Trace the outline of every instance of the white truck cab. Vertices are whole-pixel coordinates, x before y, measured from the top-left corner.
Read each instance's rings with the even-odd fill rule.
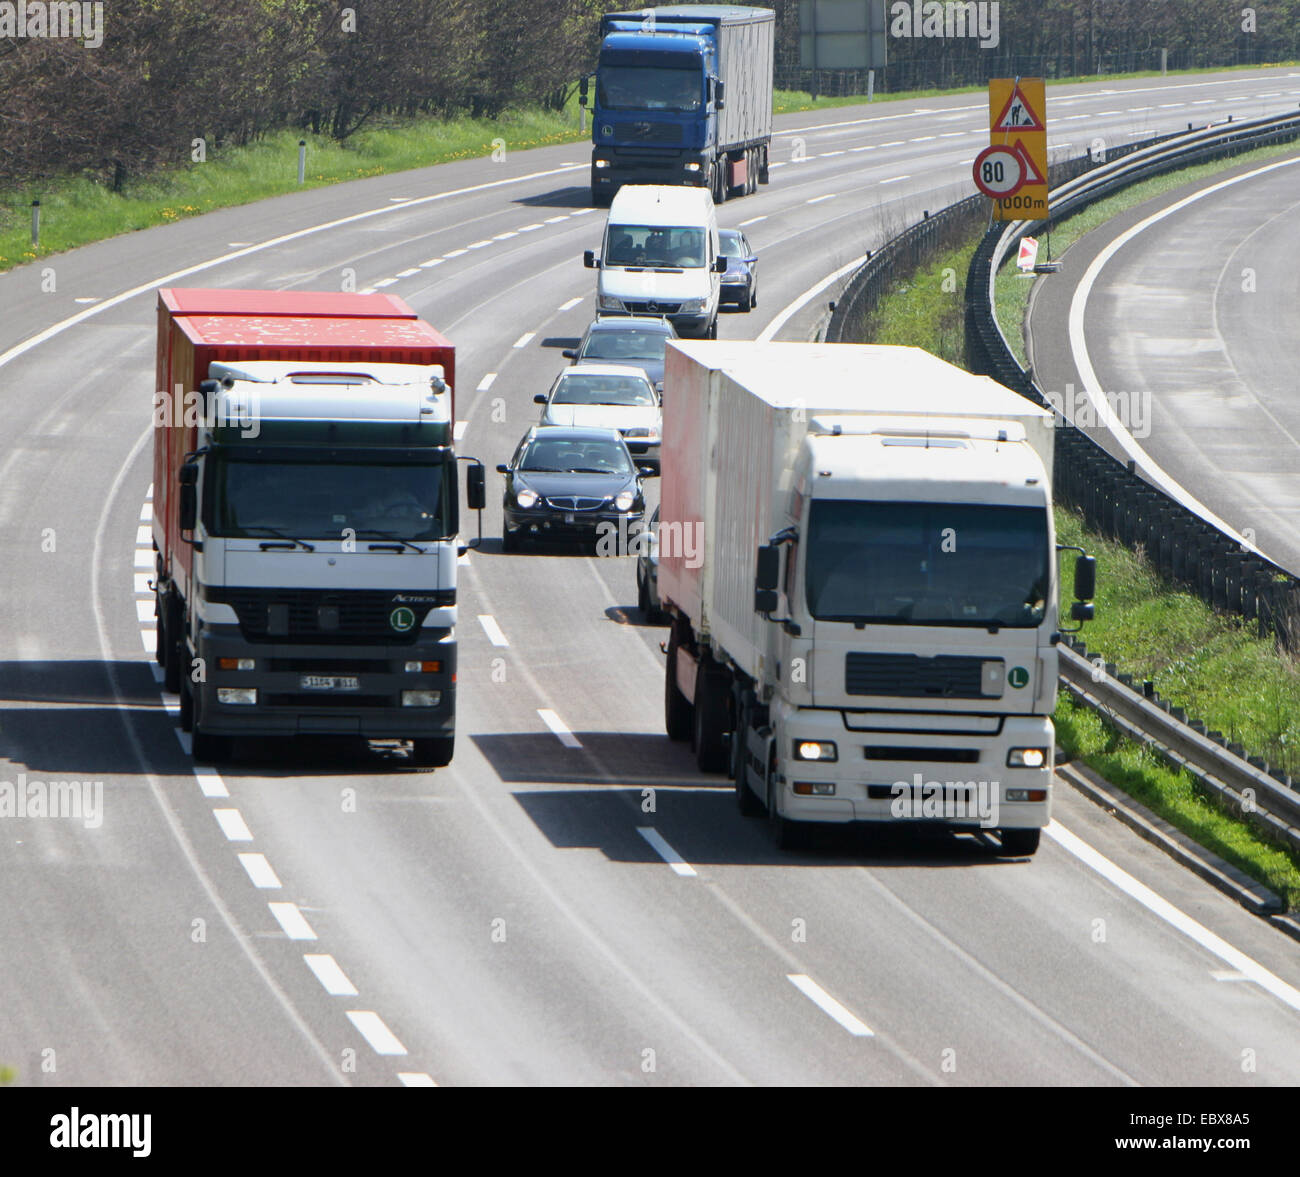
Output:
[[[583,257],[587,267],[597,269],[597,312],[662,315],[672,322],[679,335],[715,339],[721,277],[727,265],[720,251],[715,209],[711,195],[704,189],[651,185],[624,185],[612,200],[600,258],[588,250]]]

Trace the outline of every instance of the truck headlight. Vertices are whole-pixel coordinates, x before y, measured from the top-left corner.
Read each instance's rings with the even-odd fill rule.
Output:
[[[610,160],[597,158],[593,162],[593,166],[597,169],[607,169],[612,165]]]
[[[617,495],[614,501],[615,507],[621,511],[627,511],[632,507],[636,497],[635,492],[631,490],[625,490]]]
[[[823,741],[794,741],[794,756],[795,760],[830,762],[836,762],[838,758],[835,742]]]
[[[1029,802],[1045,802],[1047,798],[1047,789],[1005,789],[1004,794],[1004,800],[1009,803],[1014,802],[1024,803]]]
[[[258,692],[256,688],[217,687],[217,700],[219,704],[253,705],[257,703]]]
[[[401,695],[402,707],[437,707],[441,700],[441,690],[402,690]]]
[[[217,661],[218,668],[222,670],[250,671],[256,668],[255,659],[249,658],[221,657]]]
[[[1008,753],[1007,762],[1007,767],[1038,769],[1048,763],[1049,749],[1038,747],[1011,748]]]
[[[528,509],[532,508],[538,501],[539,496],[535,491],[529,488],[523,488],[516,492],[516,499],[517,503],[521,508]]]

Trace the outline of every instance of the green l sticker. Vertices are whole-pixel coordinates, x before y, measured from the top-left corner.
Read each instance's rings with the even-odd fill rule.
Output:
[[[1010,686],[1014,688],[1023,688],[1028,684],[1030,676],[1026,668],[1017,666],[1011,669],[1007,676],[1007,680]]]

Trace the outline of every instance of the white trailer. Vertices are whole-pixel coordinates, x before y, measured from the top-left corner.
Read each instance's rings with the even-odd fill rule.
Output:
[[[801,822],[910,821],[999,830],[1005,854],[1032,854],[1050,817],[1057,673],[1057,560],[1051,502],[1052,416],[987,378],[972,375],[918,349],[861,345],[675,341],[667,348],[658,585],[670,621],[664,715],[670,736],[692,741],[702,771],[731,770],[742,812],[767,811],[780,844],[788,843]],[[1075,589],[1084,599],[1092,597],[1093,562],[1081,554]],[[1092,607],[1079,602],[1071,616],[1085,621]]]

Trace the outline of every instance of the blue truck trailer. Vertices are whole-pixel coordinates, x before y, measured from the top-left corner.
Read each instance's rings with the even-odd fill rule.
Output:
[[[605,207],[622,184],[677,184],[709,187],[716,203],[751,192],[768,179],[768,156],[772,124],[774,17],[773,10],[726,5],[678,5],[603,15],[593,111],[591,191],[593,204]]]

